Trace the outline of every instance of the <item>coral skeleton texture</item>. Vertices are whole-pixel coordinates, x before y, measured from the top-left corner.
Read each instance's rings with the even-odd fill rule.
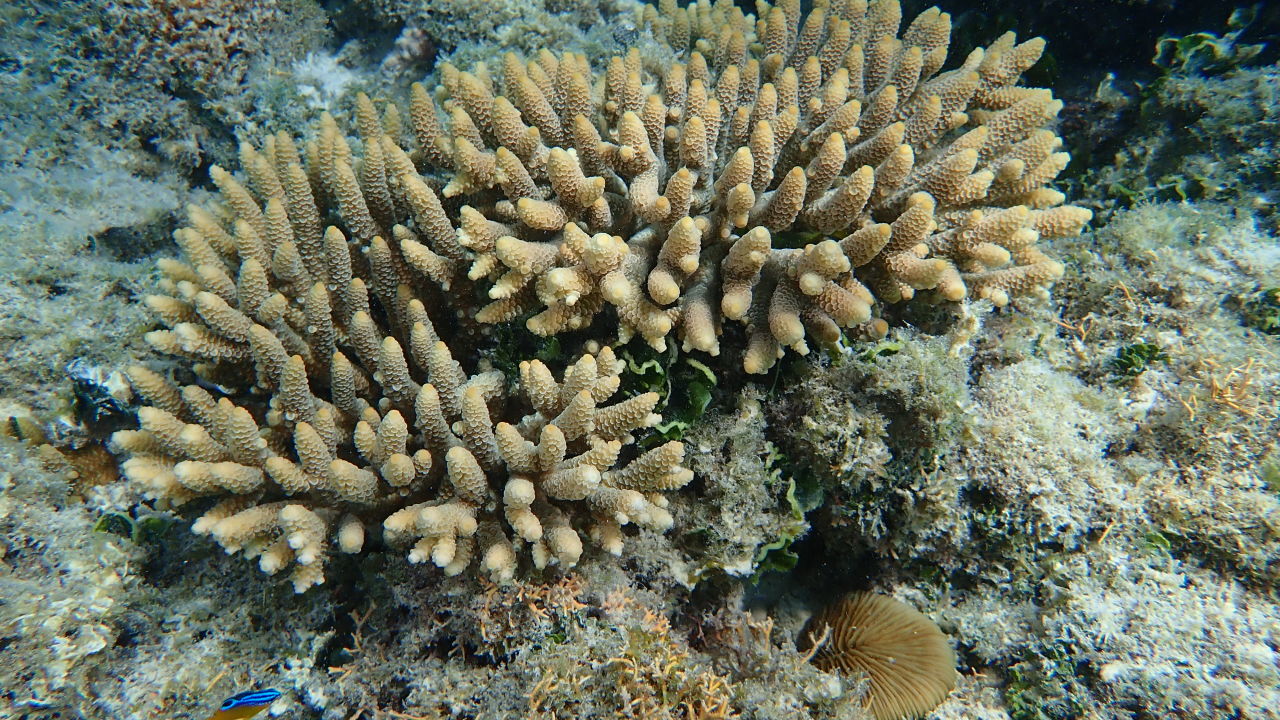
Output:
[[[1039,237],[1075,234],[1090,216],[1047,185],[1068,161],[1048,124],[1061,106],[1047,91],[1015,85],[1044,47],[1006,35],[955,70],[940,73],[949,43],[949,15],[926,10],[900,36],[898,0],[838,0],[801,17],[798,1],[762,6],[758,21],[728,3],[646,6],[639,19],[680,61],[661,64],[635,51],[609,59],[598,77],[583,55],[542,52],[529,61],[508,53],[500,68],[441,66],[438,89],[414,85],[406,110],[357,97],[355,143],[325,114],[315,138],[300,145],[283,133],[241,147],[242,179],[213,166],[220,204],[188,209],[188,225],[174,233],[185,260],[163,260],[164,292],[146,301],[169,328],[147,335],[161,353],[191,358],[200,381],[181,387],[139,366],[129,376],[148,405],[139,414],[141,429],[117,434],[129,478],[175,505],[203,495],[221,499],[194,524],[232,552],[243,550],[270,573],[290,566],[299,592],[323,579],[324,558],[332,549],[359,552],[371,521],[394,543],[414,543],[409,558],[459,572],[475,558],[496,579],[513,577],[518,547],[529,543],[534,565],[574,565],[582,552],[581,527],[609,552],[621,552],[621,525],[671,526],[660,493],[688,483],[681,443],[671,442],[616,466],[632,431],[656,423],[654,393],[603,405],[617,389],[622,365],[607,347],[582,356],[558,381],[541,361],[520,364],[520,401],[508,394],[507,378],[483,364],[470,376],[453,356],[469,363],[475,352],[450,342],[482,335],[473,325],[519,321],[541,336],[585,328],[604,316],[598,335],[627,343],[634,335],[661,350],[673,332],[686,349],[717,353],[725,319],[747,324],[744,370],[764,373],[787,348],[808,353],[807,336],[832,343],[844,328],[884,334],[871,306],[928,291],[950,301],[972,294],[1000,303],[1051,284],[1063,269],[1034,246]]]

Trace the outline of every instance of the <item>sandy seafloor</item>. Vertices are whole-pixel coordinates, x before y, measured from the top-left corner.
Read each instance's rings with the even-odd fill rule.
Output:
[[[1067,269],[1048,298],[1021,298],[1005,309],[970,300],[942,310],[896,313],[888,339],[788,360],[760,381],[741,377],[731,352],[711,364],[720,379],[706,411],[684,435],[696,482],[671,496],[674,530],[631,537],[620,559],[589,550],[577,569],[502,586],[405,562],[403,553],[376,549],[332,563],[326,583],[302,594],[188,530],[193,514],[161,512],[121,478],[104,442],[130,419],[131,406],[108,401],[125,365],[158,361],[141,336],[156,325],[139,300],[157,286],[156,260],[178,254],[170,237],[187,203],[211,200],[210,165],[237,166],[237,141],[281,130],[305,136],[323,110],[348,115],[356,91],[394,100],[448,59],[463,67],[508,51],[580,50],[595,61],[644,41],[630,0],[86,1],[13,0],[0,7],[0,398],[5,424],[0,467],[0,718],[204,718],[224,696],[259,686],[283,691],[268,713],[281,718],[860,718],[858,677],[820,672],[794,646],[807,613],[849,588],[893,595],[933,618],[956,646],[960,682],[931,718],[1039,720],[1074,718],[1280,718],[1280,121],[1276,8],[1227,21],[1231,4],[1135,0],[944,3],[955,19],[951,61],[1011,27],[1049,37],[1049,55],[1027,75],[1065,100],[1058,129],[1074,159],[1057,184],[1095,217],[1082,235],[1045,246]],[[1150,59],[1164,34],[1173,36],[1158,67]]]

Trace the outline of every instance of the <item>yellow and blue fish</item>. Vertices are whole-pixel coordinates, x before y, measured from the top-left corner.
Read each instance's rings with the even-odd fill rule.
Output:
[[[272,689],[246,691],[236,694],[226,699],[207,720],[243,720],[253,717],[270,705],[282,695],[279,691]]]

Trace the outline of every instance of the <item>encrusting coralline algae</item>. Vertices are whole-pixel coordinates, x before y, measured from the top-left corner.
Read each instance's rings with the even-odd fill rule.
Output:
[[[181,388],[140,367],[129,374],[149,406],[140,411],[141,430],[117,433],[116,442],[132,455],[124,472],[151,495],[179,504],[198,496],[225,496],[194,525],[232,551],[244,550],[270,573],[291,565],[299,592],[320,581],[329,546],[357,553],[372,520],[393,540],[421,538],[409,558],[461,572],[475,554],[493,577],[513,577],[517,547],[530,542],[534,565],[577,563],[585,533],[617,553],[625,523],[670,528],[661,494],[689,482],[681,443],[671,442],[613,467],[632,431],[657,422],[652,392],[599,408],[616,390],[621,366],[608,348],[573,363],[560,385],[537,360],[520,366],[523,409],[508,400],[507,377],[481,366],[469,378],[454,357],[469,358],[486,325],[520,320],[538,336],[580,330],[625,342],[635,335],[661,351],[673,333],[686,349],[718,354],[726,319],[747,325],[742,367],[751,374],[767,371],[787,347],[807,354],[809,338],[834,344],[844,328],[875,337],[887,331],[872,305],[908,300],[921,290],[951,302],[971,293],[1002,305],[1015,295],[1043,290],[1063,269],[1035,246],[1041,236],[1075,235],[1090,216],[1047,185],[1067,163],[1058,138],[1043,127],[1061,107],[1048,91],[1016,86],[1020,73],[1040,57],[1043,41],[1016,44],[1010,34],[945,73],[950,16],[927,10],[898,37],[899,3],[840,1],[802,16],[797,2],[766,9],[757,26],[730,4],[646,7],[641,19],[682,61],[661,69],[633,50],[595,77],[584,55],[543,53],[529,61],[507,54],[498,77],[483,63],[469,72],[444,65],[437,94],[415,84],[406,112],[358,97],[356,149],[330,116],[302,148],[283,133],[241,150],[243,181],[214,166],[221,206],[188,209],[188,225],[174,234],[186,260],[163,260],[164,290],[146,301],[171,329],[147,335],[155,349],[197,360],[196,373],[230,392],[220,399],[195,384]],[[463,332],[438,331],[457,313]]]

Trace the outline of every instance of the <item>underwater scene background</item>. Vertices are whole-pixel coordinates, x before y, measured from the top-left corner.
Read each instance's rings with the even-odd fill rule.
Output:
[[[0,454],[0,718],[846,718],[853,719],[1280,718],[1280,5],[1165,0],[797,0],[765,1],[507,0],[14,0],[0,5]]]

